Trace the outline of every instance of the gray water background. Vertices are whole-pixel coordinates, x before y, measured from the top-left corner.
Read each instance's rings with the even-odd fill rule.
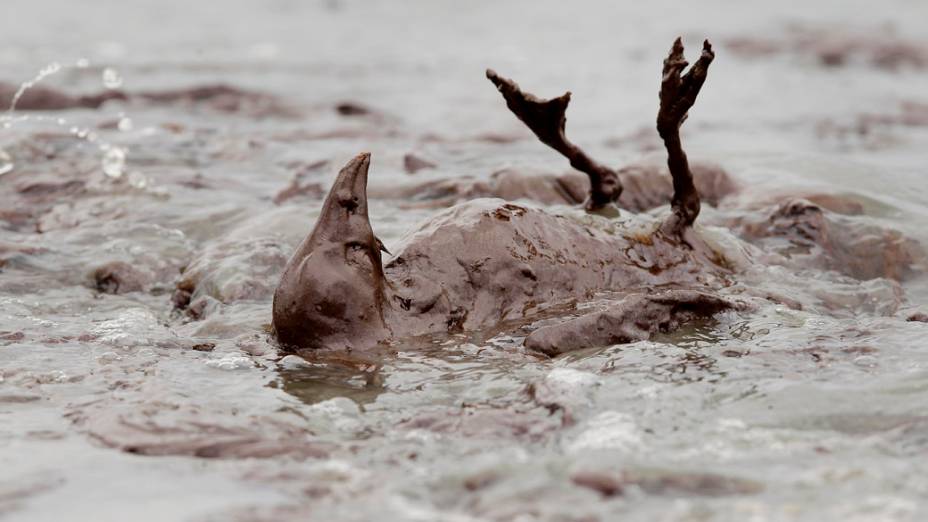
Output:
[[[880,69],[856,55],[842,67],[824,67],[816,57],[789,50],[751,58],[728,51],[724,41],[746,36],[788,41],[796,25],[853,39],[885,34],[927,45],[928,4],[921,2],[595,2],[46,2],[4,0],[0,29],[2,81],[25,82],[50,62],[90,61],[87,68],[66,67],[43,82],[73,92],[100,91],[103,67],[117,70],[127,91],[218,82],[274,93],[301,109],[298,119],[258,118],[185,108],[108,104],[98,111],[68,111],[66,124],[24,121],[0,132],[0,147],[13,152],[14,173],[34,172],[37,178],[83,176],[96,188],[93,196],[59,202],[44,234],[2,233],[4,240],[43,248],[0,273],[0,331],[24,334],[0,345],[0,516],[10,520],[828,520],[923,520],[928,508],[928,477],[922,463],[928,449],[928,378],[924,325],[870,310],[831,315],[772,307],[752,316],[725,316],[716,324],[665,338],[539,361],[504,337],[480,346],[455,337],[430,350],[410,349],[382,361],[377,371],[280,359],[264,331],[270,317],[268,297],[221,306],[204,321],[187,322],[171,314],[170,291],[177,270],[198,253],[233,236],[284,257],[312,225],[319,203],[299,200],[277,207],[270,200],[293,177],[293,165],[328,160],[318,179],[327,186],[339,165],[362,149],[373,152],[371,186],[408,183],[401,157],[412,151],[440,165],[417,179],[485,176],[503,167],[563,171],[564,161],[537,143],[506,110],[482,72],[489,65],[543,96],[571,90],[570,136],[613,165],[661,157],[649,133],[655,113],[661,61],[674,36],[683,35],[692,57],[704,36],[717,43],[718,58],[684,133],[690,156],[720,163],[750,191],[827,190],[867,200],[873,219],[928,244],[924,127],[880,126],[875,135],[821,130],[855,126],[861,114],[897,114],[902,101],[928,102],[928,72],[922,68]],[[128,261],[160,275],[149,292],[101,296],[89,285],[89,270],[108,259]],[[373,201],[373,228],[389,247],[435,211],[401,209],[401,201]],[[589,470],[633,477],[623,495],[606,499],[570,478]],[[72,125],[126,151],[127,163],[119,180],[102,174],[100,147],[67,131]],[[376,108],[382,119],[345,120],[331,109],[345,99]],[[253,258],[230,256],[218,283],[234,291]],[[842,286],[823,276],[821,292],[886,294],[880,281]],[[49,161],[17,158],[30,139],[57,151]],[[928,294],[923,278],[905,284],[908,305],[920,305]],[[206,458],[221,445],[250,448],[250,457]],[[565,409],[554,414],[525,394],[530,385]],[[771,272],[762,283],[790,294],[789,275]],[[132,129],[99,129],[99,124],[129,117]],[[181,183],[199,174],[208,187],[195,190]],[[211,353],[189,349],[207,341],[216,345]],[[254,447],[267,447],[272,457],[255,457]],[[502,144],[483,139],[488,134],[509,138]]]

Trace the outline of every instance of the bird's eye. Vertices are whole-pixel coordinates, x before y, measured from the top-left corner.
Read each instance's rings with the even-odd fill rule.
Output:
[[[348,197],[346,198],[342,198],[339,200],[339,204],[350,212],[353,212],[359,205],[359,199],[356,197]]]
[[[353,241],[345,243],[345,259],[348,264],[360,269],[366,270],[370,270],[374,261],[371,254],[370,245],[360,241]]]

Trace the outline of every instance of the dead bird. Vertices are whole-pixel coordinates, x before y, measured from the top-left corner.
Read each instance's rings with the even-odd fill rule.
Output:
[[[550,304],[590,299],[603,291],[624,295],[616,304],[588,315],[535,330],[525,341],[526,347],[552,355],[574,348],[626,342],[673,328],[696,317],[706,317],[738,305],[713,291],[726,285],[732,271],[690,228],[700,211],[700,201],[678,132],[702,87],[715,54],[707,40],[698,61],[688,70],[679,38],[664,62],[657,127],[666,147],[673,186],[670,216],[646,230],[622,229],[608,231],[577,220],[496,199],[475,199],[443,211],[409,235],[390,263],[382,263],[383,244],[374,234],[368,216],[367,186],[370,154],[359,154],[341,170],[326,199],[313,231],[299,246],[283,272],[273,300],[273,328],[281,345],[290,349],[367,349],[392,340],[434,333],[483,330],[511,321],[535,317]],[[488,70],[488,77],[499,88],[511,110],[544,142],[569,158],[573,166],[590,176],[589,210],[603,207],[618,199],[623,189],[616,172],[598,164],[565,138],[564,127],[569,94],[546,101],[522,92],[516,84]]]

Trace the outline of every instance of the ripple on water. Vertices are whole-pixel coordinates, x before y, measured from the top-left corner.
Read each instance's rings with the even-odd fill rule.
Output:
[[[255,367],[254,361],[250,358],[242,355],[229,354],[215,359],[208,359],[205,363],[208,367],[226,371],[233,371],[251,369]]]
[[[99,322],[91,329],[91,333],[98,338],[100,342],[114,346],[125,347],[148,345],[172,336],[171,332],[166,328],[150,310],[142,308],[131,308],[119,313],[117,317]]]
[[[581,426],[578,434],[566,444],[566,450],[571,453],[576,453],[591,450],[610,450],[628,454],[641,450],[644,445],[644,433],[638,425],[634,417],[628,414],[616,411],[605,411],[594,416]]]

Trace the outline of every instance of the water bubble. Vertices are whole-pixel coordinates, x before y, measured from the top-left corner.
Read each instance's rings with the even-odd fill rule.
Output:
[[[114,178],[118,178],[122,176],[125,167],[126,157],[125,151],[118,147],[111,147],[104,153],[102,163],[104,173],[108,176]]]
[[[106,88],[111,89],[116,89],[122,86],[123,82],[123,78],[121,76],[118,71],[110,67],[108,67],[103,70],[102,74],[102,78],[103,84]]]
[[[80,58],[75,62],[75,66],[78,68],[85,68],[89,67],[90,63],[88,59],[86,58]]]
[[[127,117],[122,117],[118,120],[117,127],[120,131],[127,132],[132,130],[133,126],[132,120]]]
[[[14,162],[13,164],[12,157],[5,151],[0,148],[0,176],[8,173],[12,171],[14,167]]]

